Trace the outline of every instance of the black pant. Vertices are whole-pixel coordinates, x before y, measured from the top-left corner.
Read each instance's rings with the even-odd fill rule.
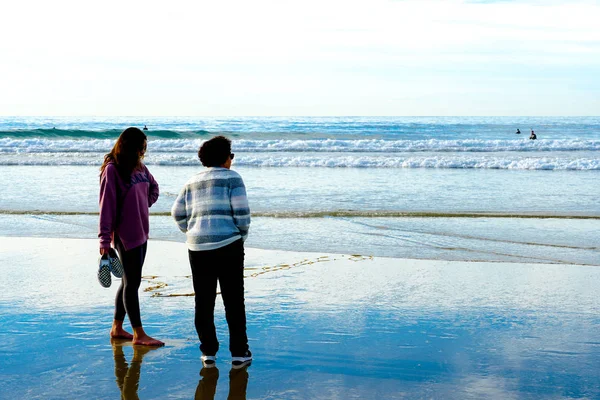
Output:
[[[121,242],[117,240],[115,244],[118,251],[124,272],[121,284],[117,292],[115,300],[115,310],[114,319],[118,321],[123,321],[127,313],[133,328],[137,328],[142,326],[140,314],[140,310],[138,292],[141,282],[142,274],[142,269],[145,259],[147,247],[147,242],[135,248],[128,250],[125,249]]]
[[[201,343],[200,348],[205,355],[215,355],[219,348],[214,322],[214,311],[217,285],[219,281],[230,335],[230,349],[232,356],[243,356],[248,349],[248,341],[246,331],[246,324],[243,269],[244,265],[244,251],[242,239],[228,245],[214,250],[200,251],[189,251],[189,258],[192,271],[195,294],[195,325]]]

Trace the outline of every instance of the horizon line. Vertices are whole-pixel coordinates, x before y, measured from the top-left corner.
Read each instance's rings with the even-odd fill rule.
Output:
[[[458,117],[467,118],[512,118],[517,117],[528,118],[600,118],[600,115],[332,115],[238,115],[229,114],[231,115],[0,115],[0,118],[108,118],[204,118],[341,118],[339,117],[348,118],[454,118]]]

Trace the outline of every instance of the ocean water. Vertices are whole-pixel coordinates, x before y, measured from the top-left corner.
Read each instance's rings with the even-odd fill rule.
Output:
[[[484,117],[342,118],[138,118],[5,118],[0,121],[0,165],[97,165],[99,154],[104,154],[124,127],[148,125],[150,141],[147,163],[156,165],[197,166],[196,152],[201,142],[215,134],[226,134],[235,140],[234,147],[241,157],[236,161],[236,166],[265,167],[330,167],[397,168],[488,169],[537,170],[600,170],[600,163],[597,155],[600,148],[600,118],[534,118]],[[528,140],[530,128],[537,132],[538,141]],[[515,136],[515,128],[520,128],[523,133]]]
[[[225,134],[233,140],[234,168],[244,177],[254,218],[249,244],[253,247],[310,251],[353,252],[385,256],[435,259],[600,264],[600,117],[450,117],[374,118],[352,117],[309,118],[124,118],[0,118],[0,235],[94,237],[97,223],[98,167],[121,131],[128,126],[149,126],[146,163],[161,185],[161,197],[152,210],[152,238],[184,241],[167,214],[183,182],[202,168],[196,156],[199,145],[215,134]],[[528,140],[529,129],[535,129],[538,140]]]

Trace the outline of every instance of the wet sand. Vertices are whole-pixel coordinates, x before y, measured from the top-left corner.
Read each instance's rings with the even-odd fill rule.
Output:
[[[134,398],[153,399],[174,398],[323,399],[470,398],[515,399],[600,398],[600,302],[598,298],[600,269],[590,266],[412,260],[370,257],[366,255],[309,253],[247,249],[245,274],[249,339],[256,361],[246,370],[230,371],[227,330],[221,301],[217,300],[216,323],[221,345],[215,371],[203,371],[193,321],[193,294],[185,244],[150,240],[141,293],[142,318],[148,333],[166,342],[166,347],[148,351],[123,342],[111,342],[108,336],[118,280],[107,290],[96,281],[97,242],[93,240],[1,237],[0,250],[3,277],[0,296],[0,398]]]

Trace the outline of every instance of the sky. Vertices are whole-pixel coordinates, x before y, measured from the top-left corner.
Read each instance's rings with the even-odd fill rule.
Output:
[[[600,1],[537,1],[397,0],[207,1],[197,0],[143,1],[19,0],[0,4],[0,115],[22,116],[344,116],[515,115],[568,116],[600,115]]]

